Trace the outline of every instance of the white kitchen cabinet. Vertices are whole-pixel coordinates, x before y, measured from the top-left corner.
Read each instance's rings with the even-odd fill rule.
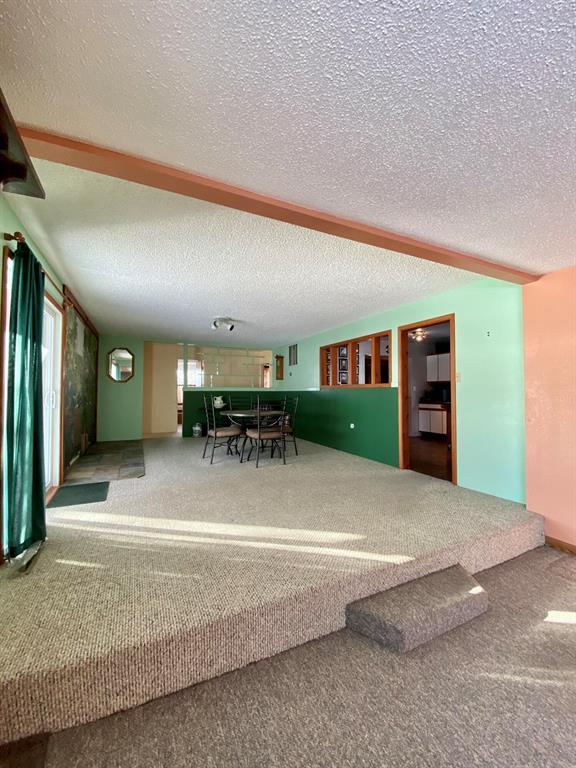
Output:
[[[448,412],[440,406],[431,406],[425,407],[420,406],[418,414],[419,427],[419,431],[437,434],[448,434]]]
[[[430,432],[438,434],[447,434],[447,428],[446,411],[430,411]]]
[[[445,353],[437,356],[438,360],[438,380],[443,382],[450,381],[450,367],[451,369],[450,360],[450,353]]]
[[[419,409],[419,431],[424,432],[430,432],[431,424],[431,411],[429,410]]]
[[[427,371],[427,382],[434,382],[438,381],[438,355],[428,355],[426,359]]]
[[[443,353],[445,354],[433,355],[428,355],[426,359],[427,367],[427,382],[443,382],[450,381],[450,353]]]

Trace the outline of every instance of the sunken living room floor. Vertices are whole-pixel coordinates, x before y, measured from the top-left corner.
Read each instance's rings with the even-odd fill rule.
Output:
[[[473,574],[541,545],[543,541],[542,520],[522,506],[302,441],[300,457],[289,456],[287,466],[266,459],[257,471],[253,463],[241,465],[222,451],[213,467],[201,460],[201,441],[169,438],[145,441],[146,477],[112,483],[107,502],[50,510],[47,542],[30,574],[1,580],[0,614],[0,743],[58,730],[106,716],[225,673],[343,628],[347,603],[459,562]]]
[[[0,747],[0,768],[541,768],[573,768],[576,745],[573,717],[576,710],[576,657],[574,595],[576,580],[576,558],[544,546],[476,576],[492,598],[488,613],[402,656],[346,629],[207,682],[122,713],[13,748],[12,763],[1,759],[8,751]]]

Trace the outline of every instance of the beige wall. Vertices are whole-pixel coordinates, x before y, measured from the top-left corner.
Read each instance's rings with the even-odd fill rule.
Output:
[[[181,352],[181,347],[176,344],[153,343],[147,342],[144,345],[143,421],[143,434],[159,434],[177,431],[177,365]]]
[[[550,274],[524,287],[525,377],[526,399],[526,485],[528,510],[544,515],[546,535],[576,547],[576,266]]]

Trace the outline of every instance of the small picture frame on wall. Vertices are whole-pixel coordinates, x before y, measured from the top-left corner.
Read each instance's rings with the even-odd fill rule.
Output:
[[[339,358],[338,362],[339,370],[339,371],[344,372],[348,371],[348,360],[345,358]]]
[[[348,375],[346,371],[343,371],[339,372],[339,384],[343,385],[347,385],[348,383]]]
[[[346,345],[342,345],[338,347],[338,353],[339,357],[347,358],[348,354],[348,346]]]
[[[276,355],[275,360],[276,364],[275,375],[276,380],[284,380],[284,356],[280,355]]]

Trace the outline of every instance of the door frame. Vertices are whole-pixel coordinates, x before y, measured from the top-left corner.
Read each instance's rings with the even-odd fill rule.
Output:
[[[64,481],[64,453],[63,449],[64,431],[64,362],[66,339],[66,320],[65,307],[61,304],[45,289],[44,300],[48,300],[56,310],[60,313],[61,319],[61,339],[59,380],[60,378],[59,429],[59,484],[56,486],[52,486],[47,490],[46,499],[46,503],[50,500]]]
[[[450,379],[451,398],[450,417],[451,471],[451,482],[457,486],[456,396],[456,368],[455,361],[456,357],[455,314],[451,313],[398,327],[398,377],[399,445],[399,469],[410,469],[409,418],[410,409],[409,404],[410,393],[409,388],[408,363],[408,331],[448,322],[450,331]]]
[[[5,426],[3,417],[4,413],[4,389],[6,372],[4,364],[5,352],[5,337],[8,325],[7,286],[8,262],[11,257],[11,252],[8,246],[4,245],[2,249],[1,278],[0,301],[0,566],[4,561],[3,551],[4,547],[3,537],[4,525],[4,474],[3,470],[4,464],[4,434]]]

